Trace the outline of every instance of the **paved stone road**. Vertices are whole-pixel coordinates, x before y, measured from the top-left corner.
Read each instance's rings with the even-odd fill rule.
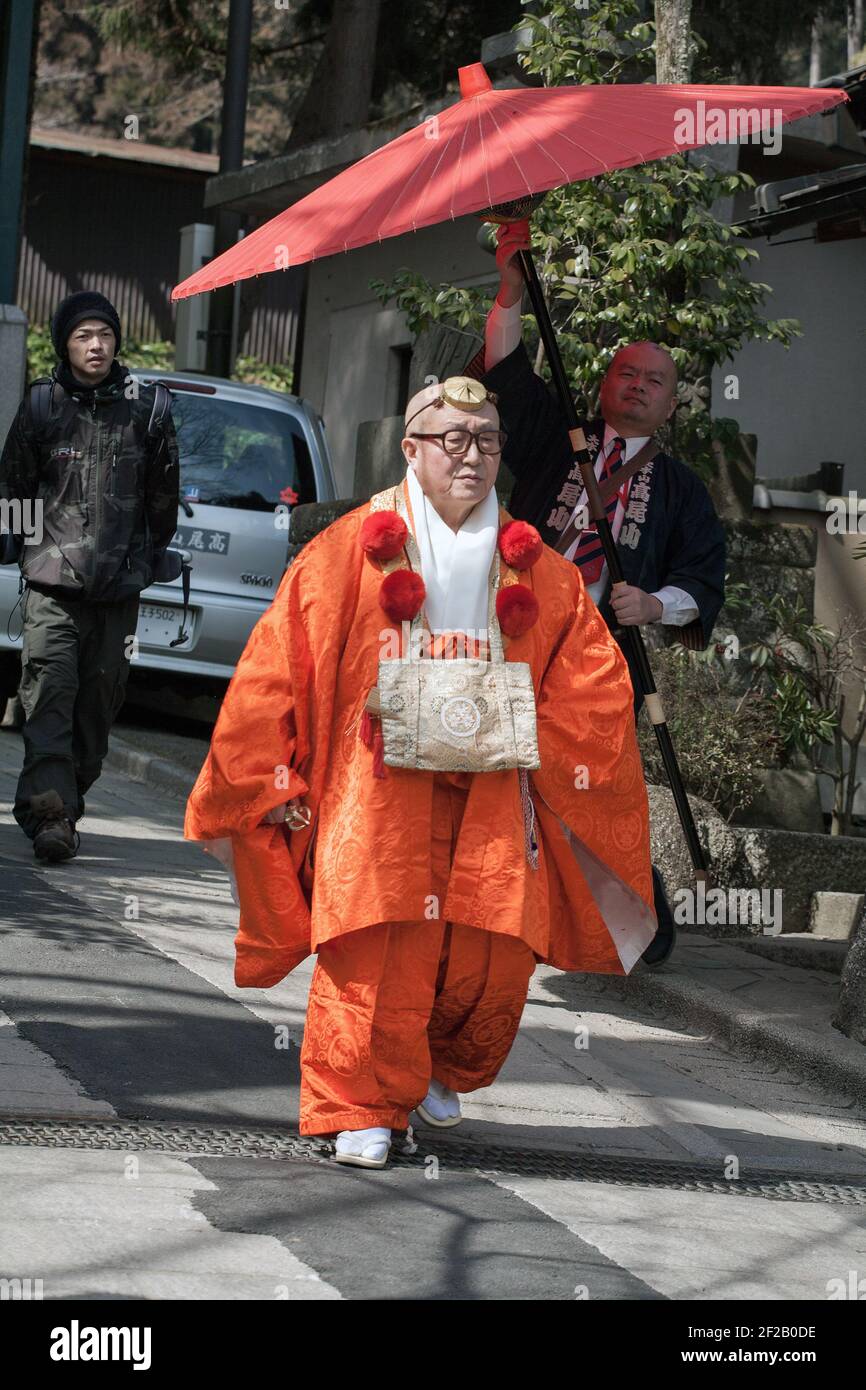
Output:
[[[828,1280],[866,1273],[866,1207],[737,1195],[701,1192],[450,1169],[437,1134],[418,1130],[424,1164],[365,1174],[326,1163],[0,1144],[0,1277],[42,1278],[45,1298],[400,1299],[825,1299]],[[239,991],[232,983],[234,908],[222,870],[181,836],[182,802],[107,770],[89,801],[80,858],[68,865],[40,869],[7,810],[0,815],[0,881],[3,893],[0,1006],[0,1114],[18,1116],[111,1117],[290,1128],[297,1114],[297,1061],[310,963],[272,991]],[[537,970],[516,1046],[496,1085],[467,1099],[460,1135],[486,1142],[660,1161],[738,1162],[741,1178],[754,1168],[866,1177],[866,1117],[860,1109],[810,1089],[794,1071],[734,1057],[697,1030],[621,997],[614,983]],[[20,738],[0,734],[0,806],[9,807],[21,754]]]

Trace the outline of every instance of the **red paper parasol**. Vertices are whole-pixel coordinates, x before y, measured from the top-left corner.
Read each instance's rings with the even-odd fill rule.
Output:
[[[841,90],[780,87],[614,85],[494,90],[481,63],[459,69],[461,100],[352,166],[273,219],[179,285],[171,297],[178,299],[469,214],[493,210],[489,220],[512,220],[528,213],[513,206],[558,186],[703,146],[773,132],[783,122],[828,110],[847,98]],[[613,584],[624,583],[623,572],[531,253],[521,250],[519,257],[588,500]],[[707,879],[707,865],[639,627],[627,626],[621,636],[633,659],[697,876]]]
[[[178,299],[426,227],[580,180],[727,139],[730,134],[754,135],[801,116],[824,112],[847,98],[842,90],[786,87],[624,84],[494,90],[481,63],[459,69],[461,100],[375,151],[275,217],[177,286],[171,298]]]

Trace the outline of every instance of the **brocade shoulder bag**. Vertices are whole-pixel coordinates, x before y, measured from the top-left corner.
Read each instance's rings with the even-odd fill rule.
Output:
[[[380,717],[386,766],[424,770],[480,772],[539,768],[535,700],[531,669],[527,662],[506,661],[496,609],[496,598],[500,583],[500,553],[496,547],[488,576],[488,660],[466,657],[442,657],[421,654],[434,649],[423,608],[414,616],[402,657],[378,659],[378,682],[367,703],[368,711]],[[372,498],[371,509],[395,509],[407,525],[406,552],[412,569],[421,574],[420,554],[409,524],[401,486]]]

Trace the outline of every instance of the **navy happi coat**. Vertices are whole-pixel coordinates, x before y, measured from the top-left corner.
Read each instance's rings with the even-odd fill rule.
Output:
[[[672,584],[691,595],[699,611],[699,618],[674,632],[684,644],[695,649],[706,647],[724,598],[725,535],[705,485],[687,465],[660,451],[653,461],[644,521],[638,525],[624,523],[617,544],[625,581],[650,593]],[[508,436],[502,459],[517,481],[507,510],[536,526],[546,544],[555,546],[561,532],[548,522],[557,505],[556,498],[574,462],[564,416],[555,397],[532,369],[523,343],[480,378],[498,396],[501,424]],[[619,636],[610,603],[610,580],[598,607],[615,636]],[[584,426],[591,449],[593,439],[603,442],[605,421],[598,419]]]

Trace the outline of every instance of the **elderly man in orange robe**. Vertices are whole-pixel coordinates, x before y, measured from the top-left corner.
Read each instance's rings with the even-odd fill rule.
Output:
[[[225,698],[209,752],[188,804],[185,831],[229,867],[240,909],[235,976],[238,986],[269,987],[315,951],[301,1059],[300,1133],[335,1137],[338,1162],[384,1167],[394,1130],[406,1130],[412,1110],[433,1126],[460,1123],[460,1095],[492,1084],[514,1043],[533,968],[542,961],[564,970],[625,974],[654,936],[647,799],[634,731],[631,684],[624,659],[585,589],[579,570],[543,544],[535,528],[507,516],[494,491],[503,441],[495,395],[465,376],[427,387],[408,403],[404,444],[406,479],[332,524],[308,544],[286,572],[271,606],[252,633]]]

